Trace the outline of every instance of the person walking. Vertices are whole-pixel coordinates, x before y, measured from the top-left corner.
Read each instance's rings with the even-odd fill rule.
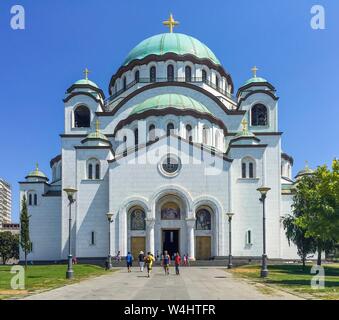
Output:
[[[180,273],[179,269],[181,262],[181,257],[178,251],[175,256],[175,267],[176,275],[180,275]]]
[[[133,257],[131,253],[129,251],[126,257],[127,266],[128,272],[129,274],[131,271],[132,264],[133,260]]]
[[[138,258],[140,270],[140,272],[143,272],[144,268],[145,258],[144,252],[142,251],[140,251]]]
[[[187,267],[187,260],[188,262],[187,256],[185,253],[183,258],[184,266]]]
[[[164,267],[165,275],[169,275],[170,258],[170,257],[167,251],[165,249],[163,257],[162,266]]]
[[[155,260],[155,259],[151,253],[149,252],[148,252],[146,257],[145,259],[147,271],[148,277],[149,279],[152,269],[153,263]]]
[[[118,251],[116,256],[115,259],[116,262],[120,262],[121,260],[121,255],[120,251]]]

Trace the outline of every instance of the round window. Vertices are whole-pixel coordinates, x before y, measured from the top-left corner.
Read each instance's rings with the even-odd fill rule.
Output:
[[[181,165],[180,160],[177,156],[171,155],[170,154],[165,157],[162,160],[159,164],[159,168],[162,173],[167,176],[173,176],[177,175],[180,169]]]

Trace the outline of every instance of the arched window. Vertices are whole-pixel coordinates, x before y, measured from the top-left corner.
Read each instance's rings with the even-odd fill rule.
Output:
[[[154,126],[153,124],[149,126],[149,141],[155,141],[155,124]]]
[[[100,165],[97,163],[95,167],[95,179],[100,179]]]
[[[154,66],[153,65],[150,69],[150,82],[156,82],[156,67]]]
[[[140,79],[140,73],[138,69],[135,73],[134,78],[136,83],[137,82],[138,83]]]
[[[207,82],[207,72],[204,70],[202,70],[202,80],[203,82]]]
[[[133,230],[145,230],[146,226],[145,220],[146,216],[144,211],[141,209],[137,208],[132,210],[130,216],[130,229]]]
[[[218,91],[219,87],[219,80],[218,76],[216,76],[216,80],[215,85],[216,83],[216,88]]]
[[[242,178],[246,178],[246,163],[242,163]]]
[[[90,163],[88,166],[88,179],[93,179],[93,165]]]
[[[91,235],[90,243],[91,245],[95,245],[96,240],[95,242],[96,239],[95,238],[95,232],[93,231],[92,230]]]
[[[249,178],[254,178],[254,166],[252,162],[250,162],[249,165]]]
[[[199,230],[211,230],[211,216],[210,212],[206,209],[199,209],[196,214],[196,229]]]
[[[28,199],[28,205],[31,206],[32,206],[32,202],[33,204],[32,199],[32,194],[29,194]]]
[[[37,206],[37,194],[34,194],[34,206]]]
[[[170,64],[170,65],[167,66],[167,80],[170,81],[174,81],[174,66]]]
[[[87,179],[92,180],[96,179],[100,179],[100,163],[97,159],[93,158],[91,159],[89,159],[87,163]]]
[[[86,127],[90,127],[90,110],[85,106],[80,106],[76,108],[74,112],[74,126],[80,128]]]
[[[253,106],[251,110],[251,125],[254,126],[264,126],[268,125],[267,109],[265,105],[261,104],[257,104]]]
[[[123,90],[125,91],[127,88],[127,81],[125,76],[123,79]]]
[[[187,82],[191,82],[192,80],[192,73],[191,68],[190,66],[186,66],[185,69],[185,81]]]
[[[192,137],[192,129],[191,125],[187,124],[186,127],[186,139],[190,141],[188,142],[192,142],[193,138]]]
[[[251,245],[252,243],[252,237],[251,230],[247,230],[246,233],[246,243],[247,245]]]
[[[208,144],[209,136],[209,129],[208,127],[204,127],[203,130],[203,144]]]
[[[217,130],[215,133],[215,147],[218,147],[216,148],[220,147],[220,142],[221,138],[220,140],[221,135],[219,131]]]
[[[134,131],[134,141],[136,147],[138,144],[138,130],[137,127]]]
[[[173,133],[174,127],[173,123],[168,123],[167,126],[167,136],[170,136],[171,133]]]
[[[256,177],[255,166],[255,162],[252,158],[248,157],[247,157],[243,159],[242,158],[241,167],[241,177],[244,179],[252,179]]]

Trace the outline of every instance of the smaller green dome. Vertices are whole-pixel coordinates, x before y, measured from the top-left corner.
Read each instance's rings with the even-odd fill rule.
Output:
[[[41,171],[39,170],[38,165],[37,163],[35,170],[30,172],[26,177],[27,178],[42,178],[48,180],[47,176]]]
[[[267,80],[261,77],[253,77],[251,78],[244,83],[243,86],[253,83],[259,83],[268,82]]]
[[[87,135],[86,139],[99,139],[107,141],[108,141],[110,140],[106,137],[107,136],[98,131],[94,131],[96,132],[92,132]]]
[[[304,169],[300,170],[297,174],[295,178],[300,178],[300,177],[314,174],[314,170],[310,169],[307,164]]]
[[[96,88],[99,88],[97,84],[96,84],[92,81],[88,79],[81,79],[77,81],[73,84],[78,85],[88,85],[92,86]]]
[[[181,110],[193,110],[200,113],[207,113],[211,115],[211,112],[201,103],[197,101],[190,97],[184,95],[178,94],[161,94],[163,95],[158,95],[150,98],[139,104],[134,107],[130,115],[142,113],[149,110],[154,109],[158,110],[163,109],[170,108],[175,108]]]

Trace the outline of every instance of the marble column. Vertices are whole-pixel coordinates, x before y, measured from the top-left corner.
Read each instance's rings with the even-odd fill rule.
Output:
[[[147,219],[146,220],[146,253],[149,252],[150,252],[154,255],[155,254],[154,249],[155,251],[154,242],[154,233],[155,219],[151,218]]]
[[[188,256],[189,260],[195,261],[195,233],[194,231],[195,227],[195,223],[196,219],[194,218],[188,218],[186,219],[187,233],[187,242]]]

